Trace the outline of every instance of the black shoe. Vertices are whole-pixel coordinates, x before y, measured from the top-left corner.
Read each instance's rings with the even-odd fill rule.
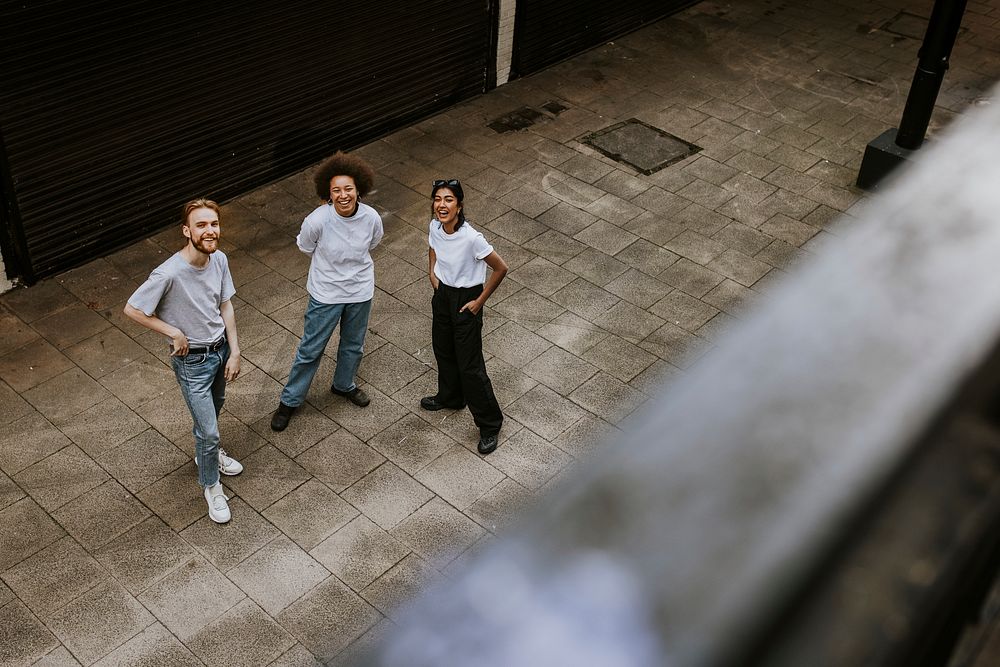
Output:
[[[360,407],[366,407],[370,402],[368,395],[363,390],[356,386],[355,388],[349,391],[341,391],[331,386],[331,392],[334,394],[346,397],[352,403]]]
[[[285,430],[296,408],[279,402],[278,408],[272,417],[270,426],[273,431],[279,432]]]
[[[429,411],[437,411],[443,409],[450,409],[459,410],[464,408],[465,404],[455,405],[447,405],[440,401],[437,395],[420,398],[420,407]]]
[[[486,436],[482,436],[479,441],[477,449],[481,455],[486,455],[494,451],[498,445],[498,435],[496,434]]]

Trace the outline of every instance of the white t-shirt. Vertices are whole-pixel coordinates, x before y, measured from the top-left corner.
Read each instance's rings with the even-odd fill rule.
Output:
[[[129,304],[149,316],[155,315],[165,322],[180,329],[187,338],[191,346],[202,346],[211,344],[221,338],[225,330],[225,325],[221,315],[221,304],[231,299],[236,292],[229,269],[227,256],[220,250],[209,255],[209,262],[205,267],[197,268],[188,263],[180,252],[175,253],[152,272],[149,277],[128,299]]]
[[[467,220],[452,234],[445,233],[443,226],[436,218],[430,222],[428,242],[437,257],[433,273],[443,284],[455,287],[472,287],[485,283],[487,266],[484,259],[495,250],[479,231],[476,231]]]
[[[345,218],[339,215],[331,204],[321,205],[306,217],[297,238],[297,245],[303,252],[312,257],[307,282],[307,290],[313,298],[324,304],[361,303],[374,297],[374,264],[369,251],[376,247],[383,237],[383,226],[381,218],[374,208],[359,202],[357,211],[353,216]]]

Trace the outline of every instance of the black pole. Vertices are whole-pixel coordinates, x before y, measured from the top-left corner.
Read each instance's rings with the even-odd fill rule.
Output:
[[[908,160],[912,152],[922,145],[931,118],[938,93],[949,64],[950,55],[959,31],[967,0],[935,0],[922,45],[918,53],[918,64],[898,128],[890,128],[867,144],[856,182],[859,188],[875,190],[881,180],[901,163]]]
[[[915,150],[922,144],[942,81],[949,66],[949,60],[960,26],[967,0],[936,0],[922,46],[918,54],[918,64],[896,136],[896,144],[906,149]]]

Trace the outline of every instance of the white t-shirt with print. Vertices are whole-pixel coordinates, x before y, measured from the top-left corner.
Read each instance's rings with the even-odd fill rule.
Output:
[[[430,222],[428,242],[437,257],[433,272],[441,282],[452,287],[472,287],[485,283],[487,266],[484,259],[495,250],[481,233],[475,230],[467,220],[452,234],[447,234],[443,229],[443,225],[435,218]]]

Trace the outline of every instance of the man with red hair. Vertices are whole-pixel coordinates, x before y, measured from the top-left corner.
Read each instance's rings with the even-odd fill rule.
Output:
[[[232,300],[235,290],[226,255],[218,247],[221,232],[218,204],[208,199],[197,199],[185,204],[181,230],[188,243],[153,271],[147,280],[130,297],[124,309],[126,316],[142,325],[168,337],[172,367],[192,417],[199,478],[208,506],[209,517],[216,523],[226,523],[232,518],[220,480],[220,474],[237,475],[244,467],[220,448],[218,417],[224,401],[226,383],[239,377],[241,359]]]

